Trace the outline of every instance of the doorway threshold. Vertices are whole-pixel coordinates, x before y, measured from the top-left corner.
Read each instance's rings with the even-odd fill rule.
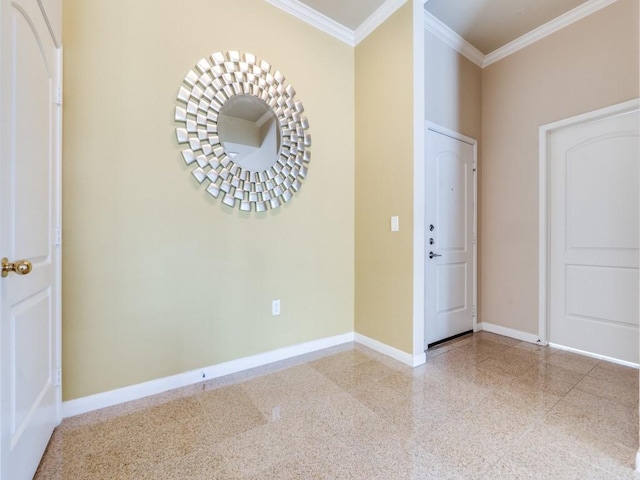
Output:
[[[436,346],[438,346],[451,341],[467,335],[473,334],[473,330],[468,330],[470,331],[463,332],[446,338],[429,344],[427,346],[427,350]]]

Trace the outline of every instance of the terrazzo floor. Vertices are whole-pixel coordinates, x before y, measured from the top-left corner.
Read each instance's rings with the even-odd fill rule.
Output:
[[[481,332],[429,350],[426,365],[412,369],[359,345],[349,344],[254,370],[64,420],[55,431],[35,478],[43,479],[190,479],[439,479],[636,479],[632,466],[638,447],[638,370]]]

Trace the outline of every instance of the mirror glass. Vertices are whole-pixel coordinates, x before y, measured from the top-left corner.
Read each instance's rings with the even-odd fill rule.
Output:
[[[277,161],[280,149],[280,131],[277,118],[272,109],[261,99],[252,95],[243,94],[234,96],[226,100],[220,111],[218,118],[218,135],[227,155],[240,167],[253,172],[260,172],[268,169]]]

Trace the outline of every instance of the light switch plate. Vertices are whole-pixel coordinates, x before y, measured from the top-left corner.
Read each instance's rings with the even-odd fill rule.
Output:
[[[399,231],[399,217],[397,216],[392,216],[391,219],[391,230],[392,232],[396,232]]]

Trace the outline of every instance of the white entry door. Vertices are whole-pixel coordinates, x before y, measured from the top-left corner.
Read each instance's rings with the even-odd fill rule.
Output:
[[[474,290],[475,182],[475,141],[452,133],[428,128],[426,138],[426,184],[427,198],[426,250],[425,343],[428,345],[473,329],[474,304]]]
[[[590,121],[558,130],[551,134],[549,142],[550,203],[549,324],[549,338],[552,343],[633,363],[639,362],[639,334],[638,330],[639,304],[638,248],[639,244],[639,117],[636,111],[607,118]]]
[[[0,474],[1,480],[23,480],[32,479],[55,426],[59,423],[61,402],[58,375],[60,363],[59,286],[60,258],[56,239],[59,223],[60,108],[57,104],[57,94],[60,83],[60,54],[53,37],[59,28],[61,2],[57,0],[2,0],[0,17],[0,255],[16,266],[17,272],[9,272],[10,265],[3,269],[7,275],[0,278]],[[48,9],[52,9],[50,19],[43,13]]]

